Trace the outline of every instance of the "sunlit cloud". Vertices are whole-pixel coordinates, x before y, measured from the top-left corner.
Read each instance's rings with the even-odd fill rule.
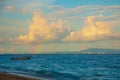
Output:
[[[0,39],[0,43],[2,43],[4,41],[1,37]]]
[[[27,9],[23,8],[19,8],[11,6],[5,6],[5,9],[10,11],[14,11],[22,13],[27,13],[28,12]]]
[[[8,52],[14,52],[16,50],[14,48],[10,48],[9,50],[8,48]]]
[[[55,0],[30,0],[29,2],[27,1],[22,0],[18,1],[20,0],[16,0],[14,1],[4,1],[2,2],[6,2],[6,3],[4,7],[5,8],[1,8],[3,9],[11,11],[14,11],[22,13],[26,13],[26,11],[29,15],[30,14],[35,11],[37,10],[41,10],[43,7],[46,8],[48,7],[46,6],[48,6]]]
[[[4,52],[4,48],[0,48],[0,53]]]
[[[21,43],[25,44],[34,43],[38,43],[42,41],[49,41],[47,42],[51,41],[60,40],[68,34],[70,30],[69,26],[67,21],[58,20],[57,22],[51,22],[47,20],[48,19],[44,17],[46,16],[43,16],[40,12],[36,11],[38,12],[34,12],[33,17],[31,22],[30,20],[29,30],[28,28],[28,33],[25,35],[21,35],[16,39],[9,40],[12,41],[14,43]]]
[[[10,42],[18,44],[36,44],[44,42],[42,41],[48,42],[52,42],[64,40],[62,41],[90,41],[107,40],[119,40],[120,38],[120,33],[118,32],[114,32],[114,28],[116,27],[112,27],[119,24],[119,21],[102,21],[101,19],[105,18],[104,17],[103,15],[95,16],[90,16],[84,21],[85,25],[82,27],[83,28],[77,31],[75,31],[69,32],[71,31],[70,27],[71,27],[68,22],[60,20],[59,20],[56,22],[52,22],[48,21],[48,19],[41,13],[37,11],[38,12],[34,12],[33,16],[32,21],[29,22],[29,24],[28,33],[24,35],[20,35],[17,39],[11,39]]]
[[[4,8],[7,10],[12,10],[10,11],[16,10],[16,8],[12,6],[9,6],[9,5]]]
[[[84,21],[85,23],[85,25],[81,30],[69,32],[71,33],[66,37],[62,40],[65,41],[92,41],[105,40],[109,40],[120,39],[120,33],[116,33],[112,31],[111,27],[108,27],[111,25],[107,26],[106,25],[106,24],[101,21],[97,21],[97,18],[105,17],[101,15],[99,16],[90,16]]]
[[[23,13],[27,13],[27,10],[23,8],[24,9],[19,10]]]
[[[6,49],[4,48],[0,48],[0,53],[4,53],[13,52],[16,50],[14,48],[10,48]]]

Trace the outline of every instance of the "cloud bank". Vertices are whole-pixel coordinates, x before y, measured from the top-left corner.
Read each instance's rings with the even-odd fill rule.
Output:
[[[112,31],[112,29],[108,26],[106,26],[104,22],[100,21],[97,21],[97,19],[104,17],[101,15],[99,16],[90,16],[84,21],[85,23],[85,25],[81,30],[69,32],[71,33],[62,40],[65,41],[93,41],[104,40],[119,39],[120,39],[120,33],[116,33]]]
[[[101,15],[97,16],[88,16],[86,20],[84,20],[84,26],[80,29],[76,31],[71,31],[71,27],[67,21],[57,20],[59,21],[51,21],[44,16],[43,14],[38,11],[34,12],[33,15],[32,19],[29,23],[28,32],[26,34],[18,36],[19,37],[15,39],[11,39],[10,42],[17,44],[39,44],[44,42],[48,43],[46,42],[62,42],[60,41],[67,42],[72,42],[87,41],[91,41],[108,40],[115,40],[120,39],[120,34],[119,32],[115,32],[113,31],[114,27],[111,27],[110,21],[107,21],[101,20],[105,17]],[[120,21],[116,22],[116,21],[114,22],[115,24],[119,22]]]
[[[69,33],[70,29],[67,21],[58,20],[57,22],[49,22],[41,13],[37,11],[38,12],[34,12],[33,15],[32,21],[30,22],[29,23],[28,33],[24,35],[20,35],[17,39],[9,40],[12,41],[14,43],[21,43],[25,44],[38,43],[44,41],[48,42],[50,41],[54,41],[54,42],[58,40],[61,40],[63,38]]]

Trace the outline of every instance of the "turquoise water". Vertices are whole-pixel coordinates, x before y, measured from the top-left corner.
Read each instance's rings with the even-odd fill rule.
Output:
[[[35,55],[29,54],[8,54],[0,55],[0,71],[3,71],[15,74],[21,75],[32,76],[37,78],[41,78],[42,76],[42,80],[78,80],[120,80],[120,55],[118,54],[91,54],[93,55],[86,54],[82,54],[74,53],[72,54],[33,54]],[[31,56],[30,60],[10,60],[12,56],[13,57],[21,57],[24,56]]]

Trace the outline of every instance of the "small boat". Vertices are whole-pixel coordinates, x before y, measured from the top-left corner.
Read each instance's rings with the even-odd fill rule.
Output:
[[[12,57],[11,60],[30,60],[30,56],[26,56],[24,57]]]

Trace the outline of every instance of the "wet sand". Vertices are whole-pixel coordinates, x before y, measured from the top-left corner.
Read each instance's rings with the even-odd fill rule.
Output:
[[[15,75],[2,72],[0,72],[0,80],[37,80],[39,79],[29,78],[26,77]]]

